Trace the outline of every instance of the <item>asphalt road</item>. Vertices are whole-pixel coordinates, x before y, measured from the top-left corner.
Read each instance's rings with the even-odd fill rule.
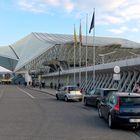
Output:
[[[66,103],[63,101],[57,101],[53,96],[21,87],[11,86],[0,86],[0,140],[140,140],[140,137],[130,130],[119,128],[113,130],[109,129],[106,122],[98,117],[97,110],[91,107],[84,107],[83,103],[77,102],[70,102]]]

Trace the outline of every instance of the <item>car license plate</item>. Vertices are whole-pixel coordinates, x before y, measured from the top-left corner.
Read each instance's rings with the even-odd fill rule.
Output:
[[[140,119],[130,119],[129,122],[132,123],[136,123],[140,122]]]

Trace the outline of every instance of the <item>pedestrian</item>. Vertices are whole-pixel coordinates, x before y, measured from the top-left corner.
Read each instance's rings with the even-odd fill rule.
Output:
[[[140,82],[137,82],[135,85],[133,92],[138,93],[140,93]]]
[[[56,82],[55,84],[55,90],[57,87]]]
[[[61,86],[61,85],[59,82],[58,87],[59,90]]]
[[[77,83],[77,87],[81,86],[79,85],[81,84]]]
[[[50,86],[50,88],[53,88],[53,83],[51,81]]]

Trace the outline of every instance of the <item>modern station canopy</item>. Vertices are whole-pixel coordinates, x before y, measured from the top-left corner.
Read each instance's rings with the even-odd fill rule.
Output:
[[[69,66],[72,66],[73,60],[73,49],[74,39],[73,35],[54,34],[42,33],[37,33],[33,32],[15,43],[7,46],[0,47],[0,65],[10,70],[15,72],[20,71],[25,69],[30,70],[36,70],[39,68],[43,67],[47,67],[47,65],[42,65],[45,64],[50,64],[50,62],[54,62],[54,60],[56,60],[64,64],[64,63]],[[90,61],[92,61],[91,56],[92,58],[92,53],[91,49],[93,48],[93,43],[96,48],[96,58],[97,64],[100,64],[100,56],[104,54],[109,53],[108,54],[115,49],[115,51],[119,53],[119,55],[122,50],[128,50],[126,55],[132,55],[137,54],[138,50],[140,51],[140,44],[135,42],[124,39],[117,38],[103,37],[95,37],[94,42],[93,41],[93,37],[89,36],[87,38],[87,45],[86,42],[86,38],[87,37],[83,36],[82,43],[82,58],[83,64],[84,66],[85,52],[85,46],[88,45],[89,51],[88,50],[89,56],[89,62],[91,65]],[[78,63],[78,56],[77,58],[77,65]],[[77,50],[77,56],[78,54],[78,48]],[[78,40],[78,35],[77,38]]]

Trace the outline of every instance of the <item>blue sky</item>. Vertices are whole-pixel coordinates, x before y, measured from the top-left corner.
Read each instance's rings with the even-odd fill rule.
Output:
[[[0,0],[0,41],[0,46],[12,44],[32,32],[60,33],[61,34],[73,34],[74,23],[75,24],[77,33],[78,34],[80,18],[82,22],[82,31],[84,35],[86,32],[86,14],[88,14],[88,26],[90,26],[93,11],[94,7],[96,10],[95,19],[95,23],[96,31],[95,29],[96,36],[102,36],[124,38],[138,42],[140,42],[140,0]]]

